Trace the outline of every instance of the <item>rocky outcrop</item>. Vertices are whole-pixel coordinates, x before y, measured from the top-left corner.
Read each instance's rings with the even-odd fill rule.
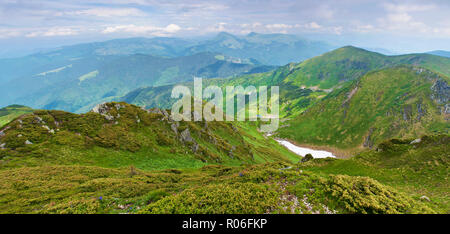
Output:
[[[110,108],[106,103],[102,103],[97,105],[90,111],[97,113],[105,117],[105,119],[109,120],[110,121],[114,120],[114,116],[110,115],[109,110],[110,112]]]
[[[417,139],[416,139],[410,142],[410,144],[417,144],[421,142],[421,139],[419,138]]]
[[[403,118],[403,120],[407,121],[411,119],[412,113],[412,109],[411,105],[408,105],[404,106],[402,114]]]
[[[188,128],[185,129],[185,130],[180,133],[180,141],[184,143],[189,143],[187,144],[191,145],[191,149],[195,154],[198,151],[199,147],[198,143],[192,138],[190,132]]]
[[[421,196],[420,198],[423,202],[424,201],[430,202],[431,200],[431,199],[424,195],[425,196]]]
[[[171,124],[171,129],[174,131],[175,135],[178,135],[178,132],[179,122],[175,122]]]
[[[425,115],[426,111],[423,106],[421,102],[417,103],[417,109],[418,115],[417,114],[417,119],[419,122],[424,115]]]
[[[180,137],[181,141],[184,142],[192,142],[195,140],[191,137],[189,129],[187,127],[185,130],[181,132]]]
[[[313,156],[310,154],[306,154],[301,160],[301,162],[307,162],[313,159]]]
[[[436,103],[447,106],[449,104],[450,96],[450,88],[447,83],[447,82],[441,79],[436,80],[436,81],[431,88],[432,92],[431,97]],[[446,114],[450,113],[450,112],[446,112]],[[445,108],[446,110],[444,111],[447,111],[447,108]]]
[[[374,128],[370,128],[369,131],[369,132],[364,141],[363,146],[365,147],[372,148],[373,146],[373,142],[371,138],[371,136],[374,130]]]

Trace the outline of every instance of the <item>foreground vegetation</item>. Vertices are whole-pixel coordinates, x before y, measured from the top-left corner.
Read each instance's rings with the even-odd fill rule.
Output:
[[[0,128],[14,119],[22,115],[27,113],[31,113],[33,110],[30,108],[25,106],[19,105],[11,105],[0,109]]]
[[[262,135],[257,130],[257,125],[213,122],[183,122],[178,125],[171,121],[166,112],[158,109],[146,110],[124,103],[109,103],[98,106],[95,111],[80,115],[57,111],[38,111],[18,117],[1,129],[0,145],[0,209],[1,213],[444,213],[448,213],[448,135],[424,137],[416,144],[410,144],[410,140],[392,140],[379,145],[378,150],[368,151],[350,160],[328,159],[315,159],[305,162],[282,147],[273,140]]]

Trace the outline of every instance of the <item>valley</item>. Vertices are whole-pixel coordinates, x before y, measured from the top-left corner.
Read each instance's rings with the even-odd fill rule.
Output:
[[[389,56],[350,46],[334,49],[319,42],[309,42],[290,35],[249,34],[242,37],[220,32],[215,38],[199,42],[179,39],[145,38],[124,39],[65,47],[21,58],[0,61],[6,75],[14,73],[11,69],[29,64],[29,68],[16,73],[16,77],[1,76],[1,105],[10,105],[0,111],[0,213],[66,213],[211,214],[264,214],[418,214],[449,213],[449,172],[450,58],[429,54],[412,54]],[[193,77],[203,77],[203,87],[213,85],[225,90],[227,86],[279,86],[279,129],[268,134],[261,131],[263,120],[249,121],[173,121],[170,108],[177,99],[171,98],[172,88],[183,84],[193,93]],[[244,109],[234,109],[248,114],[248,106],[256,104],[246,97]],[[198,115],[195,110],[187,110],[190,116]],[[257,53],[267,47],[266,53]]]

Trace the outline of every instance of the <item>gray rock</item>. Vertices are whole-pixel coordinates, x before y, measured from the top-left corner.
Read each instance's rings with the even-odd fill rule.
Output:
[[[169,116],[168,112],[164,109],[161,111],[164,117],[168,119],[169,117]]]
[[[115,103],[115,107],[117,110],[121,110],[119,109],[126,107],[118,103],[116,105]]]
[[[450,98],[450,88],[445,80],[439,79],[432,85],[431,90],[433,91],[430,97],[434,100],[439,104],[446,104],[449,102]]]
[[[234,132],[238,132],[238,129],[232,124],[231,123],[231,128],[232,128]]]
[[[372,134],[374,130],[374,128],[370,128],[369,131],[368,135],[366,136],[364,141],[363,146],[366,147],[372,148],[373,144],[371,137]]]
[[[171,128],[177,136],[178,134],[178,127],[179,123],[177,122],[171,124]]]
[[[313,159],[313,156],[310,154],[306,154],[301,160],[301,162],[307,162]]]
[[[407,121],[411,119],[410,118],[412,114],[412,109],[411,105],[408,105],[404,106],[404,109],[402,114],[403,116],[403,120]]]
[[[184,142],[192,142],[195,140],[191,137],[189,129],[187,127],[185,130],[181,132],[180,137],[181,135],[181,140]]]
[[[109,121],[115,120],[113,119],[115,118],[111,115],[109,113],[110,108],[105,104],[107,103],[102,103],[97,105],[91,110],[91,111],[95,113],[101,114],[103,116]]]
[[[37,116],[35,116],[35,122],[38,123],[45,123],[41,117]]]
[[[432,200],[426,196],[421,196],[420,199],[426,201],[430,202]]]
[[[153,109],[148,109],[147,112],[150,113],[159,114],[163,115],[162,111],[158,108],[151,108]]]
[[[5,147],[6,143],[2,143],[1,145],[0,143],[0,149],[5,149]]]
[[[417,139],[416,139],[410,142],[410,144],[416,144],[421,142],[421,139],[419,138]]]
[[[419,122],[424,115],[425,113],[424,107],[423,109],[422,103],[417,103],[417,107],[418,113],[417,119]]]
[[[26,145],[30,145],[33,144],[31,141],[27,140],[25,142]]]
[[[199,145],[198,144],[194,142],[194,143],[191,148],[194,153],[196,153],[198,151],[199,147]]]

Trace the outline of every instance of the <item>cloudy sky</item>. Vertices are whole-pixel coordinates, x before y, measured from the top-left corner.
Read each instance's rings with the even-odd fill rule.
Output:
[[[450,0],[400,0],[396,1],[376,0],[300,0],[293,1],[283,0],[167,0],[163,1],[149,0],[61,0],[57,1],[43,0],[0,0],[0,55],[9,51],[27,50],[82,42],[103,40],[117,38],[142,36],[146,37],[161,36],[187,37],[206,36],[222,31],[238,34],[246,34],[250,32],[269,33],[285,33],[355,45],[378,48],[384,48],[400,52],[418,52],[437,49],[450,50]]]

